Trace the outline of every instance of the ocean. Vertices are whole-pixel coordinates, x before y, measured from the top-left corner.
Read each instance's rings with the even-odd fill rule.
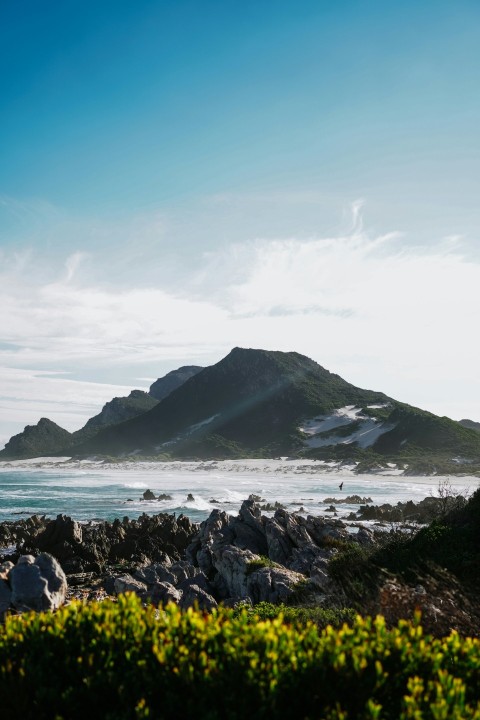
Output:
[[[289,459],[192,462],[126,462],[106,464],[102,462],[44,458],[26,461],[0,462],[0,521],[15,520],[35,514],[53,517],[62,513],[80,521],[95,520],[110,520],[127,516],[133,520],[143,513],[154,514],[162,512],[183,514],[198,522],[204,520],[214,507],[236,515],[243,500],[251,494],[261,496],[261,504],[279,502],[288,510],[314,515],[333,514],[326,509],[333,503],[340,518],[357,509],[359,505],[344,503],[345,498],[352,495],[370,498],[375,504],[403,502],[409,500],[418,501],[430,495],[437,496],[440,482],[447,481],[457,494],[472,493],[479,485],[478,477],[408,477],[393,469],[373,474],[355,475],[352,467],[343,467],[318,461]],[[162,493],[170,495],[172,499],[145,501],[141,497],[147,488],[157,496]]]

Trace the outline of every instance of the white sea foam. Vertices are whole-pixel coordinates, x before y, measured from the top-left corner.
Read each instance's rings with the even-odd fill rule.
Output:
[[[375,504],[410,500],[418,501],[429,495],[436,495],[441,477],[405,477],[393,466],[374,474],[355,475],[355,465],[344,466],[312,460],[279,460],[250,459],[244,460],[211,462],[119,463],[87,466],[60,464],[39,468],[26,464],[12,468],[0,462],[0,491],[2,498],[0,520],[20,518],[16,513],[56,515],[64,513],[81,520],[95,518],[136,517],[142,513],[181,512],[197,521],[204,520],[214,507],[229,513],[237,513],[242,501],[251,494],[259,495],[267,503],[281,502],[289,511],[298,511],[302,505],[305,513],[316,515],[325,513],[324,498],[352,495],[370,496]],[[461,493],[466,487],[478,487],[478,477],[449,478],[454,490]],[[147,487],[157,496],[163,493],[172,496],[171,500],[144,501],[142,495]],[[343,504],[336,509],[340,518],[358,507]],[[189,493],[194,497],[194,501],[186,501]],[[338,489],[343,481],[343,490]]]

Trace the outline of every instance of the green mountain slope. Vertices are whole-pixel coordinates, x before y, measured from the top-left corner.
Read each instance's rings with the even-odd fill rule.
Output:
[[[299,353],[291,353],[235,348],[228,356],[212,367],[207,368],[190,379],[146,414],[101,433],[89,443],[79,448],[78,452],[114,454],[126,453],[140,450],[145,453],[168,452],[175,455],[215,456],[215,447],[219,446],[219,455],[258,453],[273,454],[302,447],[303,439],[297,427],[302,419],[320,413],[327,413],[346,405],[389,402],[383,393],[359,389]]]
[[[159,401],[162,400],[183,384],[187,380],[195,375],[204,368],[200,366],[183,366],[175,370],[171,371],[164,376],[158,379],[150,386],[149,393],[151,396]]]
[[[455,421],[400,403],[382,393],[358,388],[299,353],[236,348],[217,364],[199,371],[195,366],[179,369],[159,380],[158,392],[163,392],[172,379],[175,385],[180,376],[191,376],[159,402],[146,393],[134,391],[126,398],[116,398],[109,403],[78,432],[70,434],[46,420],[12,439],[0,457],[29,457],[48,454],[100,455],[121,457],[127,455],[184,458],[274,457],[280,455],[293,455],[327,459],[360,460],[358,471],[369,471],[392,461],[402,465],[412,474],[442,472],[480,471],[480,433]]]
[[[47,418],[41,418],[39,422],[35,425],[29,425],[25,427],[24,431],[12,437],[0,453],[0,459],[22,459],[41,456],[56,455],[71,444],[72,436],[69,432]]]
[[[480,433],[480,422],[473,421],[468,419],[463,419],[459,421],[460,422],[458,423],[467,428],[475,430]]]
[[[104,405],[100,413],[88,420],[84,427],[72,434],[72,441],[74,445],[85,441],[97,434],[101,430],[108,426],[118,424],[144,413],[156,406],[159,402],[148,393],[139,390],[133,390],[128,397],[115,397]]]

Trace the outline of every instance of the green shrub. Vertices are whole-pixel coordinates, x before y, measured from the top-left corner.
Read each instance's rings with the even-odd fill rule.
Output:
[[[118,603],[74,604],[54,614],[34,614],[8,618],[0,633],[0,686],[2,718],[47,720],[162,718],[180,720],[188,718],[223,719],[312,718],[354,720],[379,718],[392,720],[423,719],[480,719],[480,641],[461,638],[455,633],[441,640],[424,637],[420,624],[403,622],[389,631],[383,619],[357,619],[352,627],[327,628],[321,633],[310,623],[289,625],[280,617],[252,622],[247,612],[223,610],[210,614],[189,610],[183,613],[173,604],[162,610],[144,609],[134,596],[120,596]]]
[[[282,567],[271,560],[268,556],[260,555],[259,557],[248,562],[246,570],[248,576],[249,575],[258,570],[267,567],[277,567],[275,568]]]
[[[303,626],[309,623],[315,624],[318,630],[324,630],[328,625],[339,628],[344,624],[353,624],[356,618],[356,612],[351,608],[324,608],[319,606],[311,607],[299,607],[282,604],[275,604],[267,602],[261,602],[253,606],[248,604],[235,606],[234,617],[238,617],[242,613],[246,613],[246,617],[250,618],[254,621],[259,620],[271,620],[282,616],[285,623]]]

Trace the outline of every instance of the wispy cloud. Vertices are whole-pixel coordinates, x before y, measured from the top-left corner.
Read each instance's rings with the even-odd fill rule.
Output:
[[[135,386],[138,377],[155,377],[183,362],[207,363],[216,361],[234,345],[301,351],[356,384],[377,388],[408,402],[447,414],[479,416],[472,388],[477,385],[478,355],[476,335],[480,266],[463,256],[458,238],[440,240],[436,248],[416,249],[404,243],[399,232],[375,236],[363,228],[360,202],[353,207],[351,231],[337,236],[259,240],[231,245],[204,255],[201,264],[178,277],[152,283],[151,276],[128,287],[112,278],[111,269],[90,247],[87,254],[82,246],[68,254],[60,255],[40,272],[36,251],[1,251],[0,288],[0,366],[1,394],[5,399],[3,414],[24,424],[38,420],[39,403],[61,415],[57,402],[63,402],[71,422],[98,411],[106,400]],[[42,371],[70,372],[72,377],[44,375]],[[147,242],[144,264],[149,265],[151,248]],[[86,271],[96,263],[94,277]]]

